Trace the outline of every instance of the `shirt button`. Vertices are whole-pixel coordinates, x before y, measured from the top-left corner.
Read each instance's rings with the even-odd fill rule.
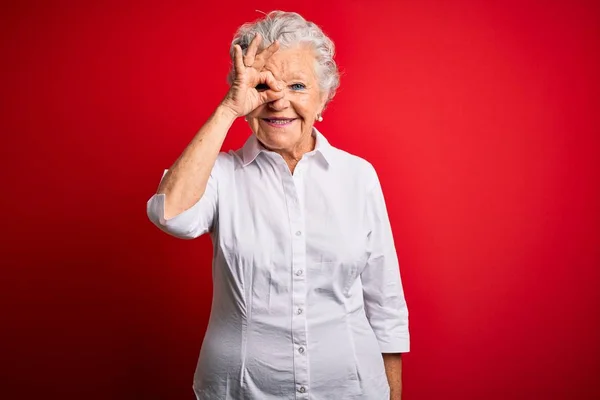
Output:
[[[304,386],[302,386],[297,390],[301,393],[305,393],[306,390]]]
[[[302,234],[301,231],[297,231],[296,234],[296,236],[300,236]]]
[[[304,347],[299,347],[298,351],[302,354],[302,352],[303,354],[305,350]]]
[[[296,273],[297,276],[301,276],[303,274],[303,270],[299,269],[301,270],[297,270]]]
[[[297,310],[297,314],[299,315],[303,313],[303,309],[302,308],[298,308]]]

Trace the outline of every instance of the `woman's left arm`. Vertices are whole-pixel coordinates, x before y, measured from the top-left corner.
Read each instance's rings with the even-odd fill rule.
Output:
[[[401,400],[402,394],[402,353],[384,353],[383,357],[388,383],[390,387],[390,400]]]
[[[384,361],[388,381],[391,391],[391,399],[397,400],[401,399],[402,381],[401,377],[402,369],[402,353],[408,352],[410,348],[410,338],[408,326],[408,311],[401,278],[399,264],[385,202],[380,183],[376,173],[373,168],[371,183],[367,196],[365,219],[369,229],[367,254],[367,263],[361,274],[365,312],[378,342]]]

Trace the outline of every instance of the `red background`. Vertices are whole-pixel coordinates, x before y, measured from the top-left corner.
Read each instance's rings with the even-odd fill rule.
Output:
[[[379,172],[392,220],[411,317],[412,352],[405,357],[404,383],[406,400],[453,399],[600,399],[600,259],[599,76],[600,3],[571,1],[528,2],[444,1],[274,1],[142,1],[105,1],[5,2],[0,18],[2,51],[2,261],[0,331],[0,397],[7,399],[192,399],[192,376],[208,316],[211,296],[210,238],[182,241],[163,234],[146,220],[145,203],[157,186],[163,170],[171,164],[225,94],[229,44],[236,27],[272,9],[295,10],[321,25],[336,43],[343,73],[341,89],[318,126],[334,145],[371,160]],[[226,149],[241,147],[249,131],[240,119],[225,142]]]

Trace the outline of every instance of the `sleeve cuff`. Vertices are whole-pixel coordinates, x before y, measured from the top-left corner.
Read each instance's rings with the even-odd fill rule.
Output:
[[[165,203],[165,194],[155,194],[147,201],[147,214],[150,220],[158,227],[162,230],[172,235],[180,238],[189,239],[199,236],[194,232],[196,224],[194,222],[194,206],[167,220],[164,213]]]
[[[410,340],[408,336],[404,338],[400,338],[396,340],[382,342],[384,341],[379,340],[380,351],[383,353],[406,353],[410,352]]]

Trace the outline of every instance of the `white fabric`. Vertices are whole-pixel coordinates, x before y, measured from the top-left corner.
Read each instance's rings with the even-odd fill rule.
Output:
[[[304,399],[321,400],[342,399],[389,400],[389,389],[381,353],[409,352],[408,316],[394,243],[382,192],[376,172],[367,161],[331,146],[322,134],[315,129],[316,148],[300,159],[293,176],[280,154],[266,150],[252,134],[242,149],[219,154],[203,196],[193,207],[169,220],[164,219],[164,195],[154,195],[147,203],[148,217],[162,230],[177,237],[191,239],[209,231],[214,244],[213,273],[214,294],[210,319],[194,379],[194,389],[197,399],[248,399],[259,400]]]

